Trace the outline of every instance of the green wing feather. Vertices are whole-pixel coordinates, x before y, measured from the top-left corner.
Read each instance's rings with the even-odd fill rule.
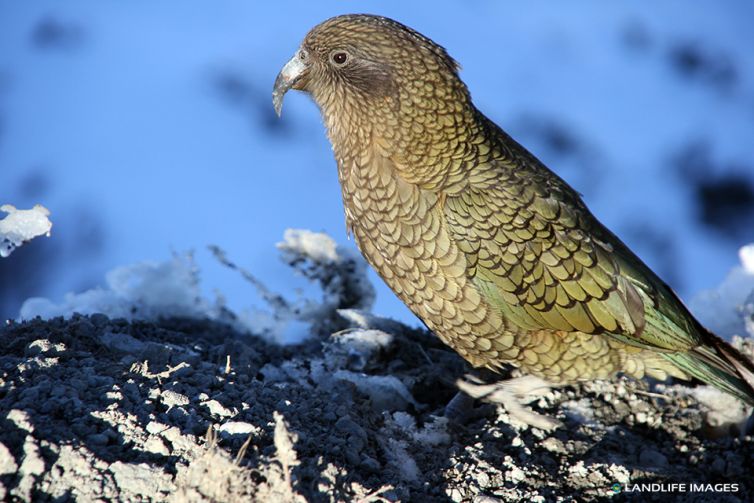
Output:
[[[469,186],[446,197],[444,211],[451,234],[468,258],[469,274],[488,299],[501,310],[506,318],[524,329],[575,332],[612,337],[630,345],[654,350],[689,374],[754,404],[754,388],[744,372],[754,373],[754,366],[729,346],[701,327],[669,287],[592,215],[572,188],[498,128],[491,124],[491,131],[499,137],[486,165],[470,167]]]

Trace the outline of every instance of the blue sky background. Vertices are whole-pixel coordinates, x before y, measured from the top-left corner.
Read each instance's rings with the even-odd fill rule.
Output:
[[[287,96],[282,120],[275,118],[269,95],[275,76],[310,28],[330,16],[350,12],[369,12],[394,17],[444,45],[457,60],[478,106],[582,193],[592,210],[686,298],[719,283],[737,260],[736,249],[754,239],[754,5],[746,0],[652,2],[561,2],[386,2],[110,1],[0,1],[0,202],[28,208],[40,202],[52,210],[53,237],[34,242],[0,263],[0,316],[16,317],[22,298],[39,295],[55,298],[102,283],[105,271],[122,264],[167,258],[172,251],[195,250],[206,292],[221,290],[235,309],[259,302],[251,286],[215,262],[205,245],[216,244],[274,289],[288,293],[302,285],[278,259],[274,245],[288,227],[325,231],[347,247],[335,165],[315,104],[298,92]],[[376,312],[410,321],[412,315],[380,284]]]

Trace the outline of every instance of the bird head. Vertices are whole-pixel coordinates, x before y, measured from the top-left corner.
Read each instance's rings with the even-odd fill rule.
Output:
[[[469,100],[467,89],[458,76],[459,65],[449,56],[445,49],[419,33],[391,19],[372,15],[344,15],[329,19],[313,28],[306,36],[295,54],[285,65],[276,78],[273,91],[273,102],[276,112],[280,115],[285,92],[292,89],[308,92],[320,108],[329,128],[351,122],[360,117],[371,123],[387,123],[392,127],[403,125],[408,126],[417,119],[428,122],[438,119],[433,114],[454,113]]]

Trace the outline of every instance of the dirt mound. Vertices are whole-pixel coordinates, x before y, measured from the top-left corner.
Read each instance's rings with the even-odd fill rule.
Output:
[[[499,406],[479,404],[462,420],[448,421],[443,410],[456,392],[454,381],[469,371],[464,362],[429,333],[363,316],[360,326],[296,346],[278,346],[212,321],[173,319],[155,323],[112,320],[102,315],[11,324],[0,330],[3,350],[0,360],[0,499],[37,500],[238,501],[242,498],[263,501],[533,501],[621,499],[642,488],[656,489],[637,496],[666,501],[676,483],[675,495],[687,501],[747,501],[753,492],[754,437],[728,434],[712,439],[704,417],[713,417],[686,387],[654,385],[621,378],[554,390],[531,405],[537,412],[558,418],[565,426],[549,433],[520,423]]]

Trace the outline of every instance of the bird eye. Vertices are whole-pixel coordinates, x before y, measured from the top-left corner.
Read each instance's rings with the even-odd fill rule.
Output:
[[[348,54],[345,52],[341,51],[337,51],[332,54],[331,58],[334,64],[341,66],[345,64],[347,62],[348,58]]]
[[[306,51],[302,50],[300,50],[299,53],[299,58],[301,61],[305,61],[306,60],[308,55]]]

